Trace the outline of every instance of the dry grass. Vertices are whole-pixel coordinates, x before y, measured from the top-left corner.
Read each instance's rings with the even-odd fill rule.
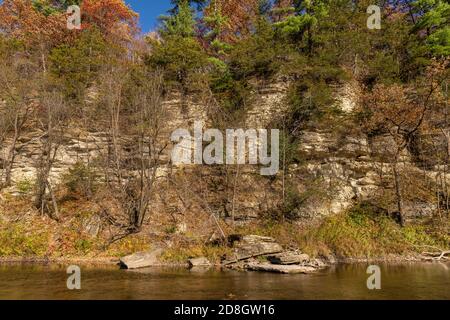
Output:
[[[449,221],[438,221],[428,220],[409,225],[404,228],[399,227],[392,219],[372,211],[370,207],[364,206],[358,206],[344,213],[326,218],[322,221],[308,226],[301,226],[291,223],[281,223],[268,221],[243,228],[237,231],[241,233],[250,233],[274,237],[285,246],[298,248],[313,256],[335,256],[339,258],[380,258],[392,255],[403,255],[419,253],[421,246],[430,246],[439,247],[444,249],[450,247],[450,238],[448,232],[450,228]]]

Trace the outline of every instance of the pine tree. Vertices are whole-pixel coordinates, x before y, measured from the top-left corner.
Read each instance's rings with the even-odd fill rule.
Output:
[[[296,0],[292,3],[294,4],[295,14],[276,24],[277,28],[281,31],[281,34],[290,38],[295,42],[301,42],[306,38],[307,43],[306,46],[307,51],[310,55],[313,50],[315,30],[320,20],[327,18],[329,11],[329,5],[328,0]]]
[[[79,39],[77,39],[73,45],[63,45],[53,49],[49,57],[51,73],[57,83],[61,84],[64,91],[65,96],[74,99],[82,98],[84,91],[95,80],[100,69],[103,63],[107,45],[102,35],[96,27],[83,31]]]
[[[450,5],[448,1],[438,0],[418,0],[413,3],[413,12],[419,17],[416,22],[412,30],[420,35],[423,41],[423,44],[429,53],[434,56],[450,56]]]
[[[169,16],[165,16],[161,17],[162,23],[161,34],[164,36],[170,36],[191,37],[195,36],[195,30],[196,22],[194,18],[194,14],[191,8],[188,0],[180,0],[178,4],[178,9],[173,15]]]
[[[188,0],[181,0],[178,5],[178,9],[170,16],[162,18],[162,24],[160,30],[162,37],[162,41],[148,39],[153,50],[147,61],[152,68],[162,68],[165,72],[166,81],[170,84],[180,84],[182,91],[186,93],[189,89],[191,79],[195,71],[203,67],[207,63],[205,54],[197,39],[195,30],[196,22],[194,18],[194,13]]]

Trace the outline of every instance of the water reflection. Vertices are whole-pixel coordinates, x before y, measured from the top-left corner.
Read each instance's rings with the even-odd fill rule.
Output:
[[[367,265],[343,265],[330,268],[316,274],[306,275],[285,275],[214,270],[148,269],[133,271],[119,270],[115,266],[95,267],[82,267],[81,277],[82,291],[69,291],[66,286],[66,266],[58,265],[0,265],[0,299],[178,299],[292,299],[296,300],[305,299],[450,299],[449,287],[450,283],[449,265],[441,263],[434,264],[414,264],[380,265],[382,273],[382,289],[373,291],[367,289],[366,282],[369,275],[366,274]]]

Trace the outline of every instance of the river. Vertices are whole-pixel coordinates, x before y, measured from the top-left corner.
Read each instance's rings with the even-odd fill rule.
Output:
[[[66,265],[8,264],[0,265],[0,299],[126,299],[142,299],[146,300],[179,299],[213,299],[217,300],[226,299],[260,299],[264,300],[275,299],[289,300],[336,299],[450,299],[450,264],[439,263],[431,264],[380,264],[381,272],[381,290],[369,290],[366,283],[369,276],[366,272],[368,265],[361,264],[341,265],[329,268],[315,274],[303,275],[286,275],[263,273],[211,270],[207,271],[190,271],[182,269],[147,269],[135,271],[121,270],[114,266],[96,267],[81,267],[81,290],[72,291],[67,289],[66,283],[67,279]]]

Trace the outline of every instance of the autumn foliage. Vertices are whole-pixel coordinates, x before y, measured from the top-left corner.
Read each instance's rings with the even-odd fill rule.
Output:
[[[44,45],[47,47],[52,47],[62,43],[70,42],[77,34],[77,30],[68,30],[67,25],[68,14],[64,11],[59,10],[51,14],[45,14],[36,9],[31,1],[25,0],[5,0],[0,6],[0,29],[10,36],[20,40],[29,45]],[[130,41],[137,32],[137,21],[138,15],[127,6],[123,0],[85,0],[81,3],[82,21],[82,29],[88,29],[94,26],[98,27],[104,36],[110,39]]]
[[[258,12],[258,0],[252,0],[244,1],[236,0],[213,0],[205,10],[204,13],[206,20],[211,17],[210,21],[215,21],[209,24],[210,27],[215,28],[214,24],[220,24],[221,31],[219,37],[222,41],[235,41],[240,37],[246,36],[250,34],[252,26],[252,22],[254,22]]]
[[[31,1],[23,0],[5,0],[0,7],[0,28],[8,35],[18,39],[29,45],[40,45],[44,44],[52,46],[62,42],[65,38],[69,36],[66,24],[67,19],[66,14],[55,14],[46,16],[33,8]]]
[[[123,0],[84,0],[81,6],[83,28],[88,28],[95,24],[102,32],[109,37],[130,40],[133,35],[137,32],[137,22],[138,14],[136,13],[125,4]]]
[[[207,221],[224,226],[232,233],[243,231],[232,228],[261,220],[261,227],[271,227],[280,222],[288,224],[292,232],[310,220],[316,226],[320,217],[342,209],[343,229],[360,234],[369,226],[384,245],[385,240],[394,241],[382,229],[388,216],[403,226],[409,241],[414,232],[407,228],[416,208],[431,217],[423,223],[440,226],[450,214],[450,99],[448,94],[450,45],[449,10],[448,0],[385,1],[382,13],[382,30],[367,29],[367,8],[374,0],[172,0],[173,8],[160,17],[160,24],[147,37],[139,35],[138,16],[124,0],[0,0],[0,237],[3,223],[34,215],[40,220],[46,215],[57,223],[93,238],[92,229],[105,240],[105,247],[135,233],[167,241],[171,237],[180,243],[196,241],[218,243],[216,229],[196,234],[188,223],[189,214],[201,221],[200,210],[205,210]],[[190,127],[195,118],[218,129],[260,127],[280,129],[280,173],[270,178],[256,177],[249,166],[214,165],[207,168],[177,167],[170,163],[170,133],[177,127]],[[2,201],[16,195],[29,203],[26,209],[2,217]],[[81,11],[81,29],[69,30],[67,7],[79,4]],[[320,228],[317,246],[322,252],[325,239],[333,239],[335,232]],[[360,256],[378,257],[371,247]],[[329,240],[330,253],[336,248],[335,241]],[[374,240],[357,236],[356,241]],[[379,218],[380,228],[371,223]],[[357,204],[354,211],[344,209]],[[65,235],[55,234],[55,241]],[[450,241],[445,229],[446,244]]]

